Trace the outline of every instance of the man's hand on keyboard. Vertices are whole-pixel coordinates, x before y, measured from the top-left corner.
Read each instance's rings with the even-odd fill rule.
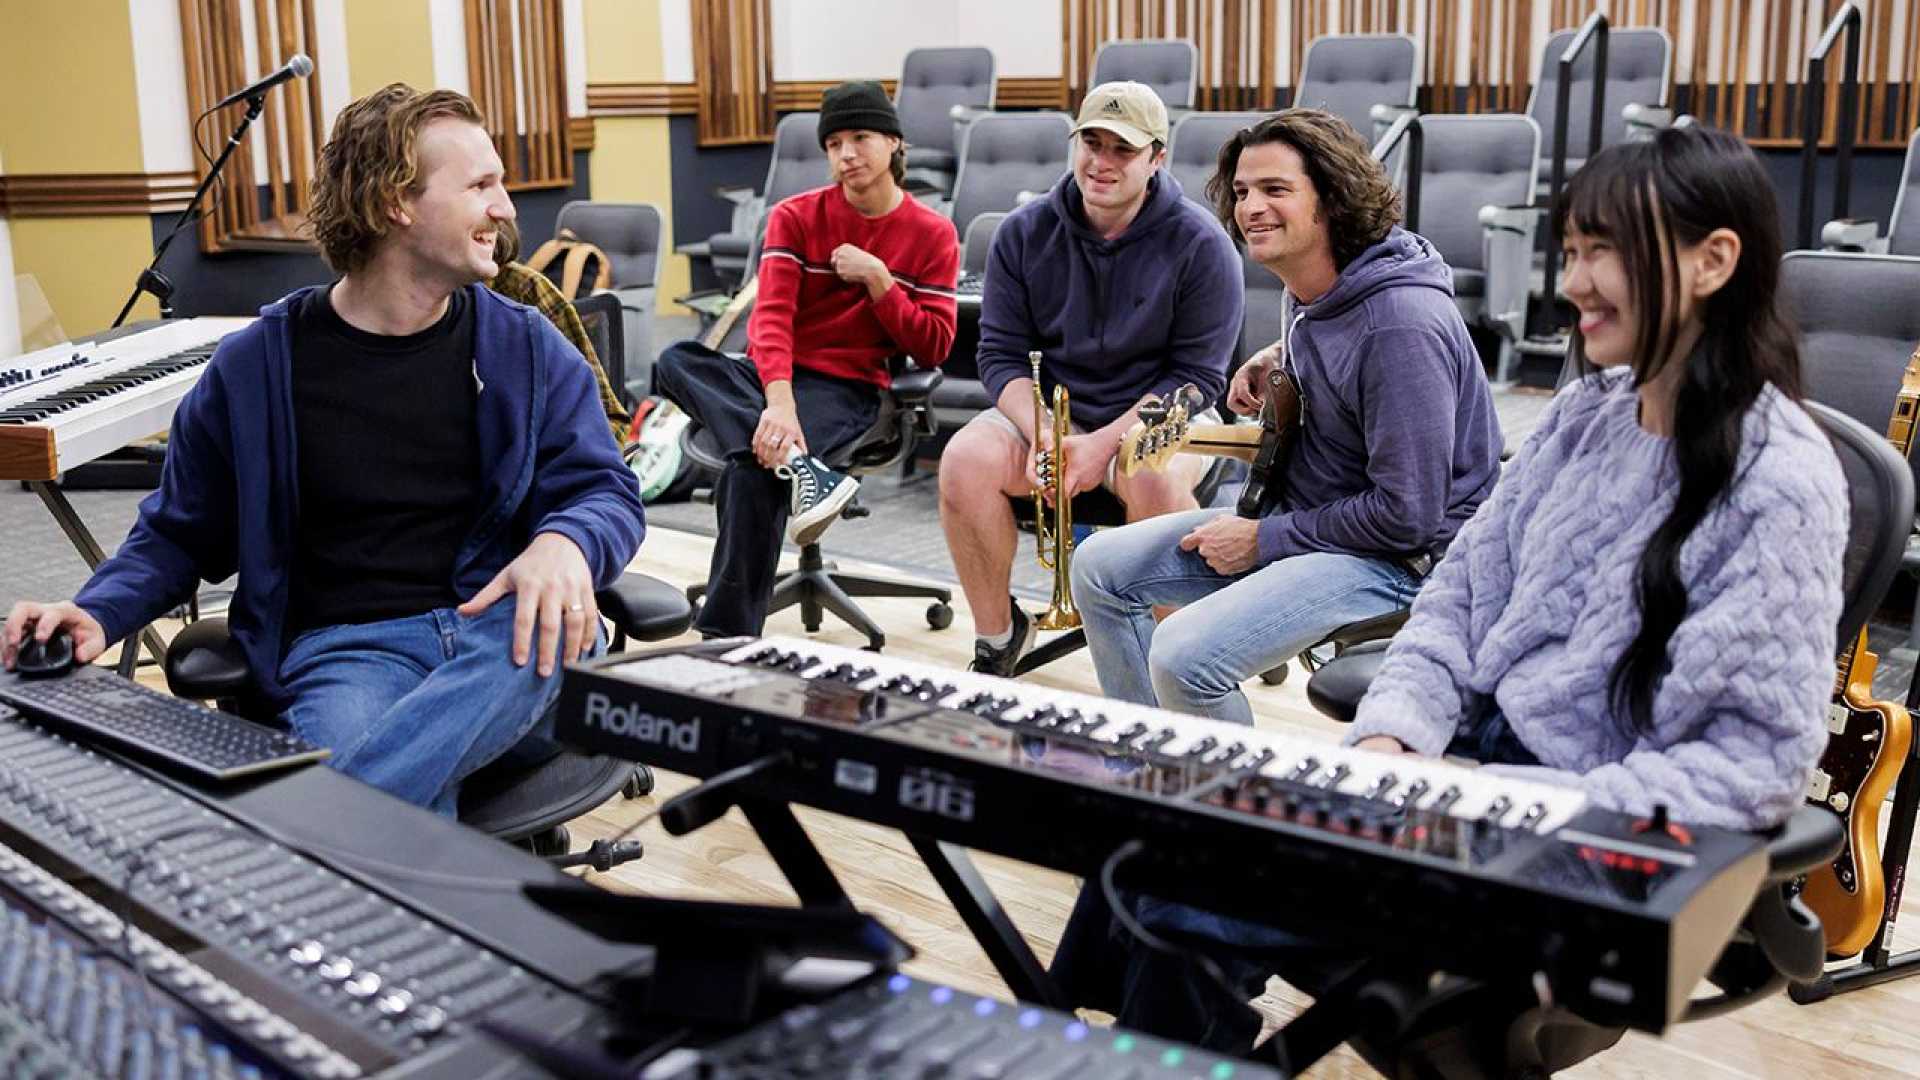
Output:
[[[73,641],[75,662],[81,664],[90,663],[104,651],[108,644],[103,628],[89,613],[70,602],[61,602],[49,604],[22,601],[15,604],[7,616],[4,629],[4,638],[0,640],[0,666],[11,671],[21,645],[29,633],[45,642],[56,630],[67,629]]]

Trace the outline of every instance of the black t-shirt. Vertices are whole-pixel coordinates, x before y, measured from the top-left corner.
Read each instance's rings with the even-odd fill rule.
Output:
[[[398,618],[461,602],[453,587],[453,562],[480,511],[481,475],[477,437],[473,304],[465,289],[454,292],[444,318],[426,330],[406,336],[379,335],[356,329],[340,317],[330,302],[330,288],[311,292],[292,315],[292,377],[299,497],[287,621],[287,635],[318,627]]]

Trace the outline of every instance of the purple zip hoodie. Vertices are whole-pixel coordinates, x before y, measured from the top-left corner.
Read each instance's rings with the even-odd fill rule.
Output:
[[[1502,438],[1485,373],[1452,296],[1452,272],[1426,239],[1395,226],[1384,239],[1352,259],[1326,294],[1305,305],[1287,294],[1286,350],[1303,391],[1303,425],[1288,468],[1282,502],[1259,523],[1259,553],[1263,562],[1314,551],[1392,557],[1433,551],[1445,545],[1490,493],[1498,477]]]
[[[1079,188],[1070,172],[1059,179],[1045,200],[1037,199],[1013,211],[996,231],[986,271],[976,360],[980,381],[995,401],[1010,381],[1031,375],[1028,350],[1042,349],[1043,390],[1050,394],[1055,381],[1068,385],[1072,420],[1083,430],[1103,426],[1133,407],[1147,391],[1164,395],[1191,382],[1211,401],[1222,393],[1244,314],[1244,263],[1222,226],[1204,209],[1185,197],[1177,181],[1164,168],[1151,178],[1145,204],[1121,236],[1107,241],[1086,224]]]

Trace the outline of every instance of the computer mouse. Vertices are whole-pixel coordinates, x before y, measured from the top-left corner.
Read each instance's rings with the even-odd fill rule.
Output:
[[[24,678],[39,678],[56,677],[68,673],[74,666],[74,650],[71,636],[66,630],[54,632],[45,642],[30,637],[23,642],[15,659],[15,672]]]

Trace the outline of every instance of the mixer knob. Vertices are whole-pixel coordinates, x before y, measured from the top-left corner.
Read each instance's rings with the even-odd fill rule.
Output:
[[[287,954],[290,961],[301,967],[311,967],[321,962],[325,955],[324,947],[318,941],[307,940],[289,949]]]

